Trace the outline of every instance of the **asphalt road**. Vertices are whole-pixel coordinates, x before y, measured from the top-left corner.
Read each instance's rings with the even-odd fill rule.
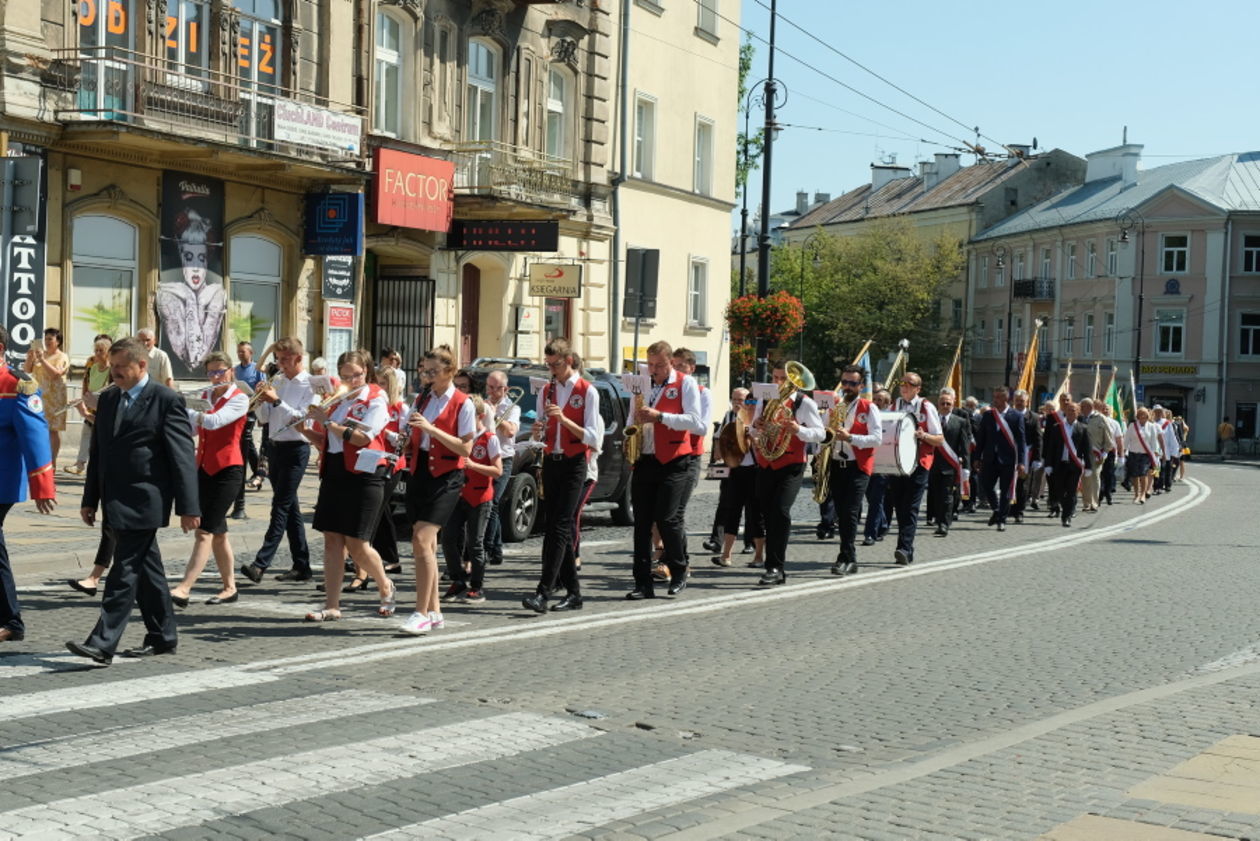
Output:
[[[629,604],[628,532],[596,513],[584,531],[584,611],[539,617],[519,607],[537,573],[538,538],[514,546],[505,565],[490,569],[486,605],[449,607],[446,628],[421,639],[397,637],[394,621],[374,617],[375,592],[345,597],[346,620],[315,627],[299,620],[319,600],[309,585],[249,585],[235,606],[193,605],[179,615],[178,654],[90,669],[64,653],[62,642],[87,636],[97,605],[61,583],[89,563],[95,537],[71,519],[73,489],[67,487],[60,519],[15,509],[6,528],[20,581],[29,637],[0,651],[0,838],[662,838],[1029,839],[1107,820],[1097,838],[1155,838],[1158,827],[1236,838],[1260,835],[1260,782],[1199,780],[1199,794],[1169,793],[1150,782],[1226,740],[1259,734],[1260,630],[1255,502],[1260,470],[1195,464],[1189,481],[1144,506],[1121,504],[1079,517],[1071,530],[1039,517],[1000,535],[971,517],[941,541],[922,534],[913,567],[894,567],[891,540],[858,551],[863,573],[843,580],[828,574],[836,545],[815,540],[807,490],[800,499],[787,586],[758,590],[755,569],[713,567],[698,547],[716,502],[716,483],[703,483],[692,503],[693,582],[678,599]],[[266,500],[253,496],[249,523],[233,525],[240,561],[247,561],[263,525]],[[178,574],[189,540],[173,530],[164,536],[170,574]],[[195,596],[218,590],[211,572]],[[138,617],[124,644],[140,642]]]

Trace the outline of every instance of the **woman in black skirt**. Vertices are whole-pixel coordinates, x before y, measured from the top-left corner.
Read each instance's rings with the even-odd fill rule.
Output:
[[[191,590],[213,551],[223,587],[207,604],[234,603],[238,597],[234,579],[235,561],[228,535],[227,513],[235,500],[243,478],[244,459],[240,443],[250,399],[234,384],[231,360],[223,352],[213,352],[205,358],[204,364],[211,386],[202,393],[201,399],[210,405],[199,410],[188,409],[190,422],[198,434],[197,461],[201,522],[195,533],[193,552],[186,567],[184,578],[170,593],[172,602],[179,607],[187,607]]]
[[[377,582],[380,595],[379,616],[392,616],[395,605],[395,587],[385,573],[380,555],[371,545],[384,495],[388,467],[384,430],[389,418],[385,392],[376,384],[372,358],[366,350],[344,352],[336,362],[340,381],[352,390],[344,399],[325,409],[314,405],[308,412],[321,431],[305,430],[305,434],[321,447],[321,481],[312,525],[324,534],[325,608],[305,614],[308,621],[330,621],[340,619],[339,599],[346,553]]]
[[[471,453],[475,427],[475,414],[472,401],[452,383],[457,366],[450,346],[442,345],[425,353],[420,363],[421,379],[431,384],[420,392],[409,411],[406,421],[410,436],[409,463],[411,471],[406,498],[408,517],[412,524],[412,540],[417,586],[415,611],[401,627],[402,632],[418,635],[443,626],[439,597],[439,578],[436,554],[438,530],[452,515],[465,480],[464,463]]]

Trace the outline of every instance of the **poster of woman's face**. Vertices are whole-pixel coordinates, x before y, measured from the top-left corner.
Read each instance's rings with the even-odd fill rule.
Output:
[[[174,376],[178,379],[199,377],[205,355],[220,348],[222,329],[228,302],[222,279],[223,264],[222,231],[224,204],[223,181],[193,174],[167,171],[163,183],[161,273],[156,302],[161,347],[170,355]]]

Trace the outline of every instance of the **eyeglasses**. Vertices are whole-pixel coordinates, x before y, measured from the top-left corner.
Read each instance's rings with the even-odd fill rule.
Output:
[[[564,367],[567,363],[566,359],[561,358],[554,361],[546,361],[546,366],[551,369],[555,369]]]
[[[357,380],[365,377],[366,372],[362,370],[355,371],[341,371],[341,380]]]
[[[861,380],[841,380],[841,385],[848,386],[861,386]]]
[[[207,376],[210,378],[217,378],[229,373],[230,369],[225,368],[223,369],[213,369],[207,370]]]
[[[423,376],[432,377],[436,377],[439,372],[439,368],[432,368],[422,367],[418,369],[420,374]]]
[[[756,398],[750,398],[745,398],[744,403],[746,405],[756,405],[758,401]]]
[[[918,388],[921,386],[921,382],[909,381],[902,381],[901,386],[905,387]]]

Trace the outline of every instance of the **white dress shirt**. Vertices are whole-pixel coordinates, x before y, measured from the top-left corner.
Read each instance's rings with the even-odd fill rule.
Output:
[[[504,459],[514,457],[516,451],[515,434],[509,435],[502,431],[496,422],[495,427],[495,436],[498,440],[501,454]],[[504,421],[517,426],[517,433],[519,429],[521,413],[519,404],[511,406],[499,420]],[[499,413],[504,411],[504,407],[511,405],[512,401],[510,397],[505,394],[501,401],[492,407],[495,417],[498,417]]]
[[[369,439],[375,439],[389,422],[389,406],[385,395],[382,391],[368,402],[366,411],[362,418],[355,418],[355,422],[362,425],[358,430],[365,433]],[[342,400],[336,405],[329,419],[330,423],[344,424],[353,407],[360,404],[360,399]],[[332,454],[341,453],[344,449],[344,443],[341,437],[336,435],[328,435],[327,440],[326,452]]]
[[[936,435],[943,435],[943,430],[941,426],[939,414],[934,404],[926,400],[922,395],[907,403],[903,398],[898,398],[896,403],[897,411],[913,413],[918,418],[923,415],[927,434]]]
[[[213,407],[217,401],[211,396],[214,389],[207,389],[201,396],[211,404],[211,411],[204,412],[191,409],[187,409],[190,422],[195,429],[199,427],[208,431],[225,427],[245,416],[248,410],[249,398],[241,391],[233,386],[235,392],[218,411],[213,411]]]
[[[1124,444],[1127,451],[1131,453],[1151,454],[1157,461],[1162,460],[1161,432],[1155,424],[1149,421],[1145,424],[1130,423],[1125,427]],[[1139,440],[1139,426],[1141,438]],[[1145,441],[1145,448],[1142,446]]]
[[[308,442],[301,432],[299,425],[280,431],[287,425],[305,416],[309,406],[318,402],[310,383],[310,374],[303,370],[290,379],[280,373],[271,383],[280,402],[274,405],[268,402],[263,402],[258,406],[257,414],[260,421],[267,424],[269,429],[269,440],[276,442]]]
[[[794,404],[792,415],[800,425],[796,435],[799,440],[805,443],[820,443],[826,438],[826,430],[814,400],[809,396],[797,391],[792,397]],[[753,420],[754,425],[761,415],[765,401],[759,401],[754,411]]]
[[[435,422],[455,394],[456,388],[452,382],[441,395],[431,392],[420,414],[431,422]],[[469,399],[464,402],[458,415],[456,437],[462,439],[476,433],[476,416],[472,401]],[[425,452],[431,448],[430,436],[426,433],[421,433],[419,448]],[[414,403],[408,405],[400,424],[400,428],[405,427],[413,413]]]
[[[554,390],[556,395],[555,403],[562,407],[567,405],[573,394],[579,375],[575,370],[566,381],[559,383],[555,379],[537,394],[537,421],[546,424],[548,420],[546,409],[548,395]],[[597,434],[597,421],[599,417],[599,391],[593,384],[588,384],[584,406],[583,433],[582,441],[590,448],[597,448],[602,444]],[[552,452],[560,453],[562,448],[560,431],[563,427],[558,422]]]
[[[703,411],[699,388],[694,378],[671,370],[669,379],[661,385],[653,384],[646,403],[647,407],[654,408],[670,388],[680,388],[683,413],[662,413],[659,420],[645,426],[643,453],[648,454],[655,454],[654,427],[657,422],[668,429],[702,435],[705,431],[705,423],[702,418]]]

